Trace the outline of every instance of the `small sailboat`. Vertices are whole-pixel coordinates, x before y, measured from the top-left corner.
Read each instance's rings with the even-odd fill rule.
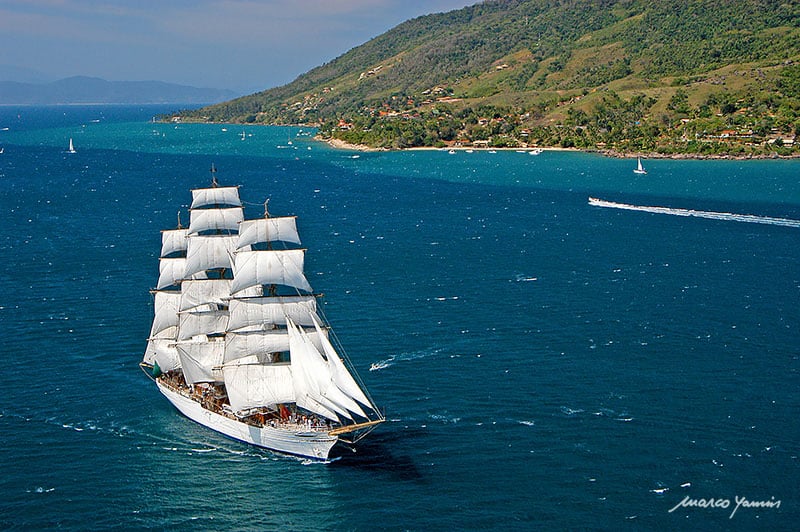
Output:
[[[246,138],[246,135],[244,131],[242,131],[241,135],[241,139],[243,142]]]
[[[67,153],[77,153],[74,147],[72,138],[70,138],[69,141],[69,147],[67,151]]]
[[[643,166],[640,158],[637,158],[637,168],[633,170],[634,173],[643,175],[647,173]]]

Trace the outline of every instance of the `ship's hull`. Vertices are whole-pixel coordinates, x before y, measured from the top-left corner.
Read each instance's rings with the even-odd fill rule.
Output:
[[[330,450],[338,441],[338,436],[332,436],[325,432],[296,430],[289,428],[267,426],[263,427],[256,427],[211,411],[205,408],[198,402],[168,387],[157,380],[158,387],[161,392],[183,415],[196,422],[236,440],[257,446],[284,453],[320,460],[327,460]]]

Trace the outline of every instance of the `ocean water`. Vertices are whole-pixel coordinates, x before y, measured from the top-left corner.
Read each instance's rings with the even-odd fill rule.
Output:
[[[0,398],[0,528],[7,529],[416,530],[481,529],[795,529],[800,518],[800,342],[800,227],[773,223],[769,219],[800,220],[800,161],[645,161],[648,176],[633,175],[634,161],[559,151],[540,154],[427,151],[353,154],[316,143],[301,129],[152,123],[150,118],[169,107],[68,107],[0,107],[0,231],[4,378]],[[248,215],[258,217],[268,196],[271,213],[298,215],[309,280],[325,297],[325,312],[349,356],[389,420],[352,451],[344,447],[325,465],[241,445],[179,416],[138,368],[149,330],[161,229],[174,227],[178,208],[188,221],[189,188],[209,185],[212,162],[221,184],[240,184]],[[613,202],[671,209],[667,214],[589,206],[589,196]],[[715,219],[681,215],[682,211],[723,213]],[[680,506],[702,500],[717,507]],[[78,153],[64,153],[71,136]]]

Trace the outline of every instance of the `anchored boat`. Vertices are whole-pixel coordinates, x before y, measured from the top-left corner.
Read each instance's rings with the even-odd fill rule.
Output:
[[[295,216],[271,217],[265,208],[265,217],[246,221],[237,186],[218,186],[212,166],[212,187],[192,190],[189,228],[182,228],[179,217],[177,229],[163,231],[158,282],[154,294],[154,318],[144,358],[140,365],[155,381],[160,392],[186,417],[234,439],[280,452],[324,460],[338,441],[354,444],[385,420],[353,369],[345,363],[344,352],[327,323],[303,271],[305,250],[300,247]]]

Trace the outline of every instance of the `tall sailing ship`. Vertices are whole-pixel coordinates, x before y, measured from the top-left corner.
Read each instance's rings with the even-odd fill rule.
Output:
[[[271,217],[265,210],[264,218],[245,220],[237,186],[218,186],[212,166],[212,187],[192,190],[189,228],[181,227],[179,216],[177,229],[162,231],[159,276],[154,295],[154,320],[141,366],[155,381],[160,392],[186,417],[234,439],[284,453],[325,460],[336,442],[356,443],[385,419],[358,378],[340,355],[345,355],[322,315],[316,295],[304,275],[304,254],[293,216]]]

